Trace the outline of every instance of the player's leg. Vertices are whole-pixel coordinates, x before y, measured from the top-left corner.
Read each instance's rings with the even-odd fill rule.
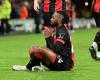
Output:
[[[58,54],[55,57],[54,56],[50,57],[51,59],[47,59],[47,62],[46,59],[44,61],[42,61],[42,63],[45,66],[49,69],[53,71],[70,71],[73,67],[74,66],[74,55],[73,55],[74,54],[72,50],[72,60],[70,61],[69,60],[67,61],[68,58],[67,59],[62,57],[61,55]],[[52,51],[49,52],[52,53]],[[55,53],[54,53],[55,54]],[[54,57],[54,58],[53,57]],[[54,59],[54,60],[53,60]]]
[[[96,34],[94,40],[94,41],[91,47],[89,48],[92,58],[98,60],[96,59],[100,58],[100,29],[99,29]],[[94,13],[96,12],[93,13],[96,24],[99,28],[100,25],[100,13]]]
[[[89,49],[91,53],[92,58],[96,59],[100,58],[100,31],[99,29],[95,36],[94,41],[92,45]]]
[[[30,50],[30,58],[31,58],[29,63],[28,63],[26,67],[31,70],[33,66],[35,66],[40,65],[40,61],[44,61],[49,63],[53,63],[54,62],[56,58],[56,54],[51,50],[45,47],[41,47],[40,50],[38,46],[37,49],[36,48],[37,47],[32,47]],[[36,50],[37,50],[35,53],[34,49],[35,48],[35,51]]]
[[[32,67],[37,66],[39,66],[41,61],[45,61],[44,60],[49,63],[53,63],[54,62],[56,58],[56,54],[51,50],[45,47],[42,47],[41,50],[38,50],[39,47],[32,47],[29,51],[30,56],[30,60],[28,64],[26,66],[22,66],[18,65],[17,67],[16,64],[13,68],[13,70],[18,70],[16,71],[23,70],[32,70]],[[37,48],[37,49],[36,50],[36,48]]]
[[[30,60],[28,64],[26,65],[27,69],[31,70],[33,66],[39,66],[40,64],[40,60],[41,62],[42,57],[34,48],[33,46],[32,49],[31,47],[29,51],[30,59]]]
[[[34,66],[36,66],[40,65],[40,61],[42,57],[38,52],[37,54],[37,52],[32,46],[32,49],[31,47],[29,51],[30,59],[27,65],[26,66],[18,65],[14,65],[12,68],[12,69],[17,71],[28,70],[32,70],[33,65]]]
[[[99,29],[96,34],[95,37],[93,44],[94,50],[95,48],[96,52],[97,59],[100,59],[100,29]]]

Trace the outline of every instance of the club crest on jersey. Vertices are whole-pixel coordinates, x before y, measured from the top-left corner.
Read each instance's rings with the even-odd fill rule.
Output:
[[[65,34],[63,33],[59,33],[59,34],[58,38],[63,39]]]

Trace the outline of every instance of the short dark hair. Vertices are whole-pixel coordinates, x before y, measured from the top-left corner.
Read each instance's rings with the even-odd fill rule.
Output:
[[[63,15],[64,19],[63,20],[64,25],[65,24],[69,22],[69,18],[66,14],[66,12],[57,11],[59,12],[56,12],[62,15]]]

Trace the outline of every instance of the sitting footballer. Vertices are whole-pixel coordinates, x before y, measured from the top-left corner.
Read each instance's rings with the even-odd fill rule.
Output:
[[[27,71],[42,70],[44,71],[44,69],[45,68],[41,67],[41,64],[45,66],[47,68],[52,71],[68,71],[72,70],[72,69],[74,65],[74,53],[72,51],[72,43],[71,43],[69,31],[67,27],[63,24],[64,16],[59,12],[54,12],[53,16],[52,14],[51,23],[52,27],[44,27],[43,33],[45,37],[47,47],[36,46],[32,46],[32,48],[30,48],[29,53],[30,57],[30,61],[29,62],[26,66],[16,65],[13,66],[12,69],[18,71]]]

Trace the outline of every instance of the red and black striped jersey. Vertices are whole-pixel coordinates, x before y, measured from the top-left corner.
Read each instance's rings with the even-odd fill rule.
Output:
[[[98,13],[99,12],[100,14],[100,0],[92,0],[92,10],[93,12],[97,12]]]
[[[49,12],[60,11],[65,12],[66,10],[66,1],[64,0],[44,0],[43,3],[44,4],[43,7],[43,12]]]
[[[64,25],[62,25],[60,26],[55,28],[53,35],[47,38],[46,39],[46,43],[48,48],[55,52],[55,53],[60,55],[68,62],[66,63],[73,64],[74,60],[73,62],[74,56],[74,54],[73,56],[71,49],[72,51],[72,46],[69,32],[68,28]]]

